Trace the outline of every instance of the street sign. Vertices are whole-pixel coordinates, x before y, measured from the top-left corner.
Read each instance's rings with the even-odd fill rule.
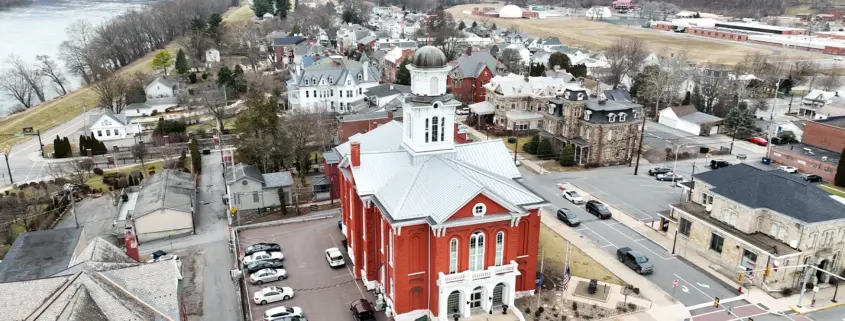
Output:
[[[820,289],[818,286],[814,286],[813,291],[813,292],[818,293]]]
[[[11,149],[11,145],[7,143],[3,147],[3,153],[7,155],[8,155]]]
[[[26,134],[33,134],[34,132],[32,127],[24,127],[22,130],[23,133]]]
[[[23,137],[25,136],[24,133],[16,133],[12,136],[17,137]]]
[[[673,283],[673,287],[677,287],[678,285],[678,280],[674,280]]]

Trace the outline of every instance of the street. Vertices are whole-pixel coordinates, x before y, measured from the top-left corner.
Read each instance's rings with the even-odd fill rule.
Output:
[[[731,149],[732,138],[724,135],[704,136],[695,135],[672,128],[653,122],[648,122],[646,126],[646,131],[643,142],[647,149],[643,156],[651,162],[664,162],[666,154],[664,149],[668,147],[674,150],[681,146],[679,153],[686,151],[692,154],[698,154],[700,146],[709,146],[711,152],[718,151],[720,147]],[[758,146],[749,142],[741,140],[737,140],[733,142],[733,148],[732,155],[716,156],[712,156],[707,159],[723,158],[730,160],[735,160],[734,155],[741,154],[745,154],[749,160],[758,160],[766,155],[766,147]]]

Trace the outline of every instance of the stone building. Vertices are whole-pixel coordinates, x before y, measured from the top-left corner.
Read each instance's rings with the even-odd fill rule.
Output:
[[[779,291],[785,288],[799,288],[803,269],[789,266],[808,264],[838,274],[843,272],[842,252],[845,247],[845,204],[819,188],[794,175],[779,170],[765,171],[743,163],[718,170],[696,174],[694,183],[683,183],[691,193],[688,201],[670,205],[671,210],[661,213],[663,232],[675,236],[675,246],[677,254],[684,256],[694,252],[718,266],[718,271],[738,281],[740,273],[744,274],[742,284],[751,283],[767,291]],[[830,276],[813,269],[809,281],[823,283],[829,282]],[[766,277],[764,272],[768,267],[771,274]]]

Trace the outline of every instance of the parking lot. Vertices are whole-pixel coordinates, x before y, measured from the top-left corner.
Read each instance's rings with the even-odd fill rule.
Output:
[[[353,267],[341,243],[344,238],[337,226],[338,215],[331,218],[244,230],[240,232],[239,246],[242,251],[251,244],[260,242],[277,243],[281,245],[284,267],[288,274],[287,280],[271,282],[259,286],[250,284],[247,288],[253,321],[263,320],[263,314],[268,309],[281,306],[302,308],[306,319],[314,321],[329,320],[347,320],[352,318],[349,309],[349,302],[362,297],[375,304],[375,299],[372,293],[368,292],[362,283],[353,279],[351,272]],[[270,303],[262,306],[256,305],[252,300],[253,293],[267,286],[286,286],[294,289],[295,295],[291,300]],[[338,247],[343,253],[347,263],[346,267],[330,268],[325,258],[325,248]],[[387,320],[383,313],[377,313],[378,320]]]

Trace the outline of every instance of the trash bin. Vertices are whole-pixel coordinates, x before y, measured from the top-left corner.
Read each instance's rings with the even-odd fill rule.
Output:
[[[338,228],[342,230],[342,220],[338,220],[337,222]]]
[[[771,163],[771,159],[766,157],[763,157],[762,159],[762,163],[766,165],[770,165]]]

